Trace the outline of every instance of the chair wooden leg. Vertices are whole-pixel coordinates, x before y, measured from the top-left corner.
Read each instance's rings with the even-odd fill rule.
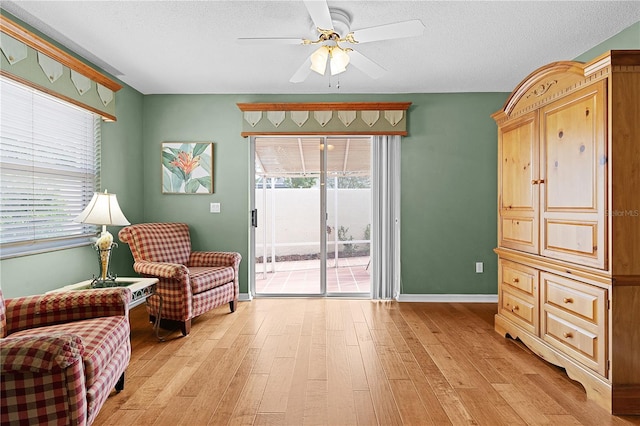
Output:
[[[183,336],[187,336],[190,332],[191,326],[191,319],[188,320],[183,322],[181,326],[181,331]]]
[[[234,300],[229,303],[230,307],[230,310],[232,313],[235,312],[236,308],[236,303],[235,303],[236,301]]]
[[[116,393],[120,393],[124,388],[125,377],[125,373],[123,372],[121,376],[117,382],[115,386]]]

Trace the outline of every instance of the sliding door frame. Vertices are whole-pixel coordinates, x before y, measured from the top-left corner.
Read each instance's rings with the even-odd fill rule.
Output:
[[[370,299],[372,295],[371,284],[369,292],[327,292],[327,218],[328,214],[327,207],[327,174],[326,170],[328,149],[322,149],[320,157],[320,225],[320,293],[256,293],[255,277],[257,272],[256,267],[256,233],[257,226],[254,226],[253,213],[249,229],[249,256],[250,260],[248,266],[250,283],[249,288],[249,299],[256,297],[313,297],[352,298]],[[257,208],[256,203],[255,170],[256,139],[262,136],[253,134],[250,138],[250,176],[249,180],[250,186],[250,210],[254,212]],[[277,136],[284,138],[318,138],[323,145],[328,147],[327,140],[334,138],[366,137],[370,138],[372,143],[372,136],[366,135],[316,135],[289,135],[283,134]],[[274,138],[273,134],[267,137]]]

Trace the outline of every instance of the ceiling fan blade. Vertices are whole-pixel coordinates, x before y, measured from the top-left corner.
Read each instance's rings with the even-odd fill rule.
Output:
[[[308,56],[302,64],[289,80],[292,83],[299,83],[304,81],[308,77],[311,72],[311,56]]]
[[[360,43],[391,39],[420,36],[423,35],[425,27],[423,23],[419,20],[412,20],[377,26],[353,31],[353,35],[355,40]]]
[[[303,44],[303,39],[299,38],[238,38],[237,41],[240,44],[264,45],[285,44],[298,45]]]
[[[357,51],[354,50],[349,52],[350,64],[361,70],[372,78],[376,79],[380,77],[386,73],[385,69]]]
[[[326,0],[304,0],[304,3],[316,27],[326,30],[333,30],[333,25],[331,17],[328,6]]]

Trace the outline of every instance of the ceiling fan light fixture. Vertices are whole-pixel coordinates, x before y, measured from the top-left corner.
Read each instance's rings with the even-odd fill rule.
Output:
[[[346,71],[346,68],[350,61],[348,53],[343,49],[338,46],[331,50],[331,59],[330,61],[331,75],[335,75]]]
[[[328,58],[330,53],[330,49],[326,46],[323,45],[314,52],[311,56],[311,70],[312,70],[321,75],[324,75],[326,68]]]

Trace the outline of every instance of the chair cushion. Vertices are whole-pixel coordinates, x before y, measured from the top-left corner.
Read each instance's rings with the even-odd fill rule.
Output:
[[[133,238],[133,243],[129,242],[133,254],[136,261],[144,260],[152,262],[157,262],[174,263],[187,265],[191,251],[191,245],[189,229],[188,225],[183,223],[144,223],[134,225],[127,227]]]
[[[233,281],[235,272],[233,267],[227,266],[221,267],[190,267],[189,270],[190,281],[193,294],[197,294],[225,284]]]
[[[47,335],[53,333],[65,333],[79,335],[85,348],[83,359],[85,370],[85,381],[87,388],[92,386],[101,371],[109,366],[112,356],[130,338],[128,318],[124,316],[110,316],[36,328],[25,330],[11,334],[11,337],[34,335]]]

